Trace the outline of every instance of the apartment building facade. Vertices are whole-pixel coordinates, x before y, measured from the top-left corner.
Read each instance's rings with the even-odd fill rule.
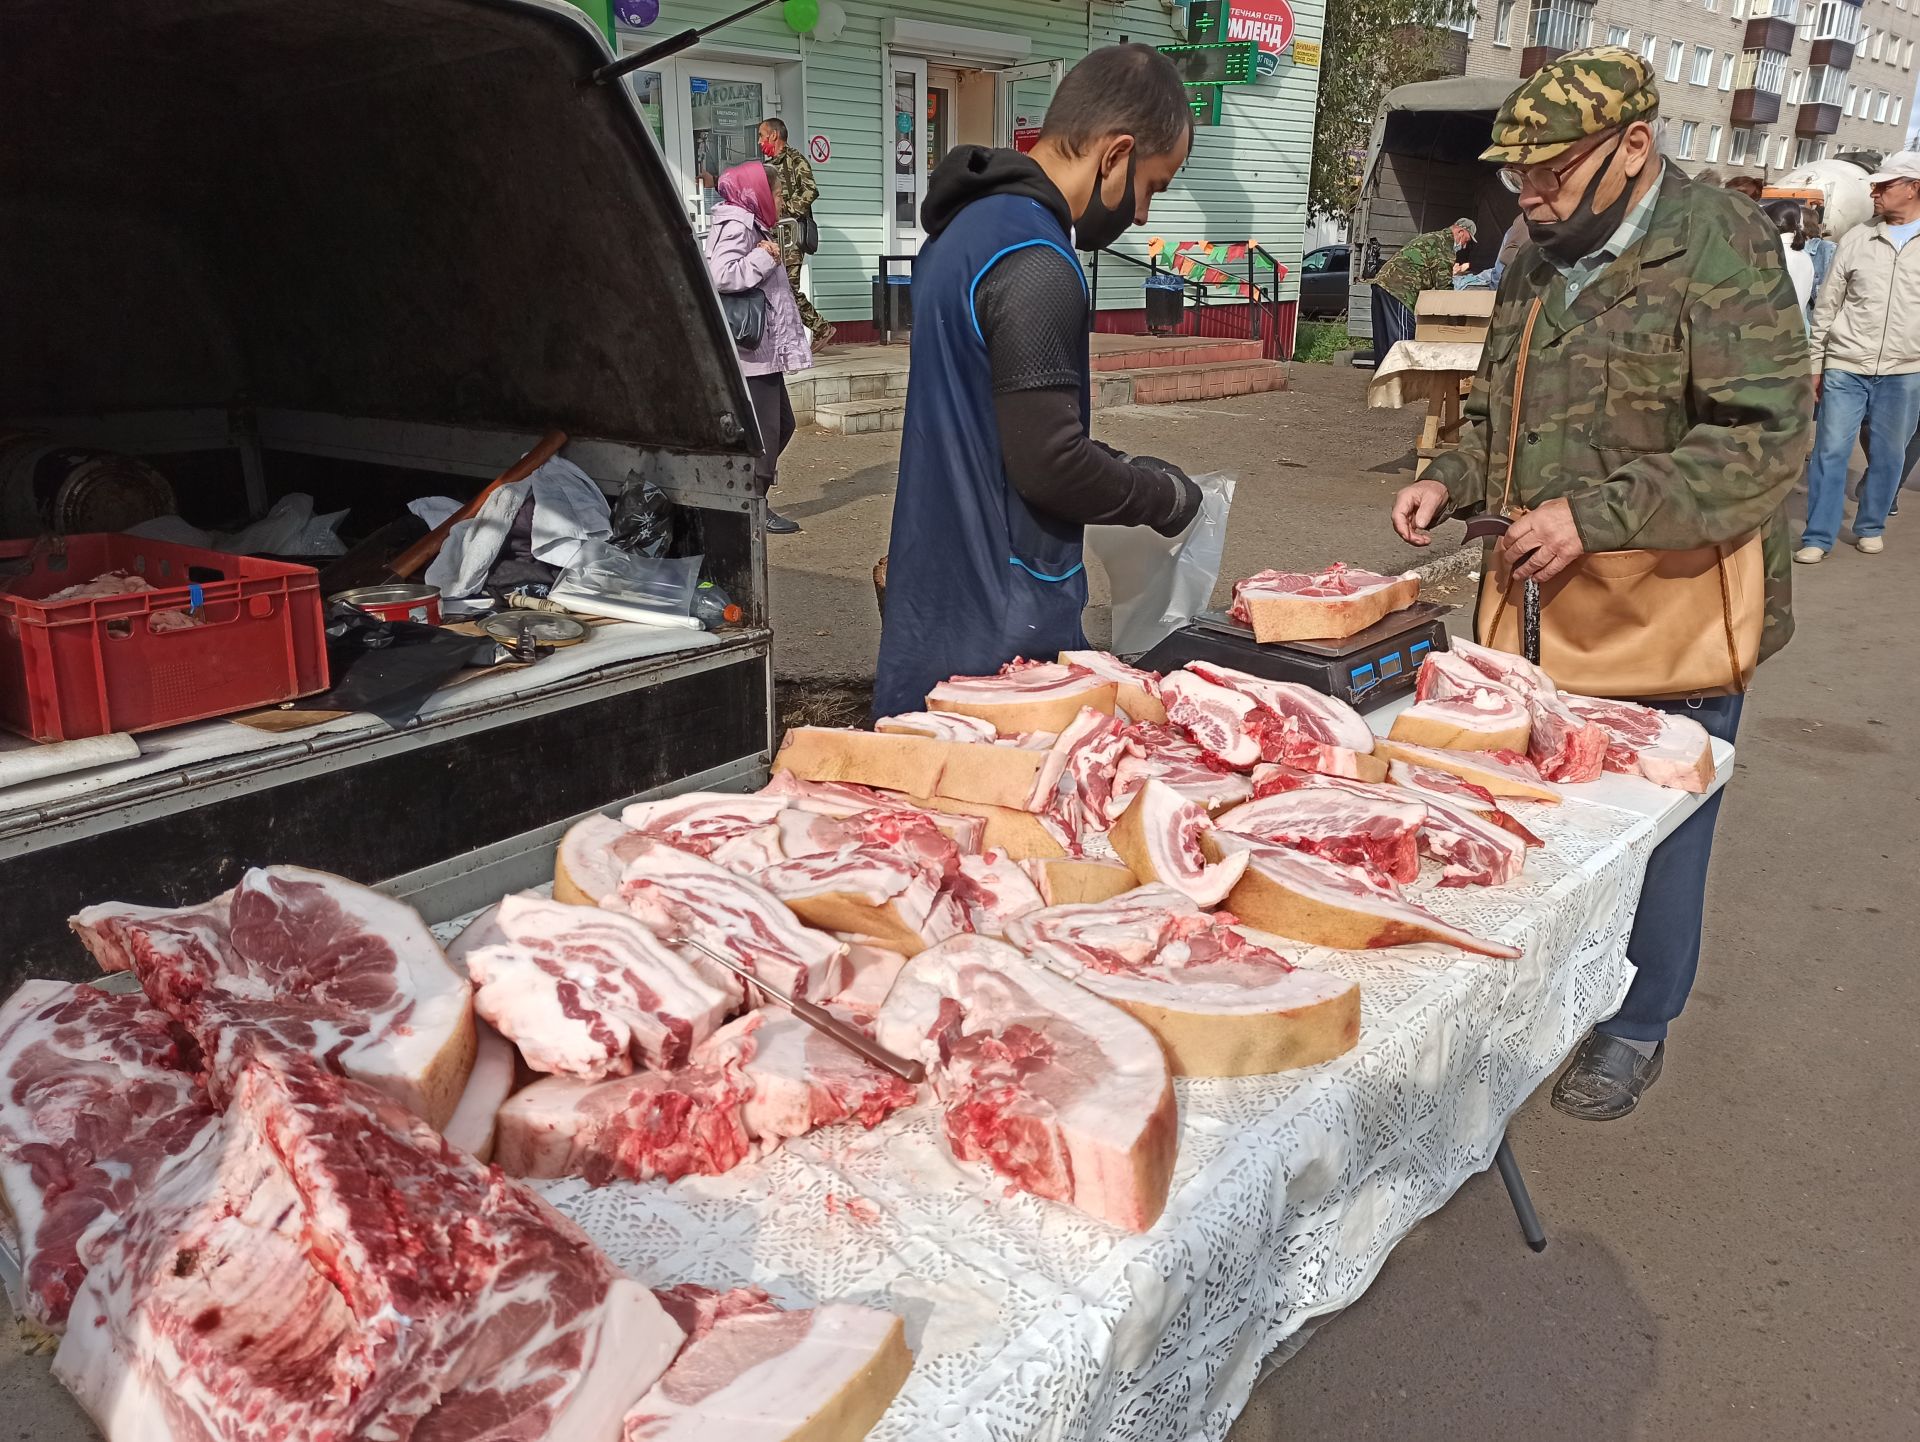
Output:
[[[1916,84],[1916,52],[1920,47],[1920,0],[1475,0],[1455,28],[1467,32],[1465,74],[1523,78],[1560,53],[1590,45],[1613,44],[1634,50],[1648,60],[1660,85],[1668,154],[1687,170],[1775,175],[1818,159],[1863,152],[1885,154],[1905,148]]]

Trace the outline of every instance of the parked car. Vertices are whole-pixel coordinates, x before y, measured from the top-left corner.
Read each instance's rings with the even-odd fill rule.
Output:
[[[1346,313],[1349,302],[1350,278],[1350,249],[1345,243],[1317,248],[1304,256],[1301,273],[1301,318],[1306,319],[1336,318]]]

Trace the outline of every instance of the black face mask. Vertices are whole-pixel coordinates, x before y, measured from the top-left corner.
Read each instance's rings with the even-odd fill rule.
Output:
[[[1122,201],[1120,207],[1110,207],[1104,202],[1101,191],[1106,176],[1098,174],[1085,210],[1074,220],[1074,244],[1081,251],[1095,251],[1105,249],[1135,223],[1135,184],[1137,151],[1129,150]]]
[[[1606,165],[1594,177],[1572,215],[1563,220],[1540,222],[1529,219],[1526,227],[1533,242],[1555,259],[1571,265],[1598,251],[1624,220],[1634,188],[1631,178],[1624,184],[1617,199],[1603,211],[1593,210],[1593,198],[1620,151],[1617,143]]]

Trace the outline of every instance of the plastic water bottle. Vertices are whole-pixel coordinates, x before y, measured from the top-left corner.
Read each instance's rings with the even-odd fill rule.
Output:
[[[697,585],[692,604],[692,614],[706,630],[718,630],[724,625],[740,624],[744,616],[743,608],[732,602],[727,593],[712,581],[702,581]]]

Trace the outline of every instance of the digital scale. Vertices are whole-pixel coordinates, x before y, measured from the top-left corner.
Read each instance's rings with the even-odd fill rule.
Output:
[[[1454,608],[1422,601],[1392,613],[1366,629],[1344,639],[1259,644],[1250,629],[1221,611],[1205,611],[1140,657],[1136,665],[1165,674],[1197,660],[1243,671],[1269,680],[1294,682],[1344,701],[1364,713],[1413,690],[1422,663],[1429,653],[1449,649],[1444,617]]]

